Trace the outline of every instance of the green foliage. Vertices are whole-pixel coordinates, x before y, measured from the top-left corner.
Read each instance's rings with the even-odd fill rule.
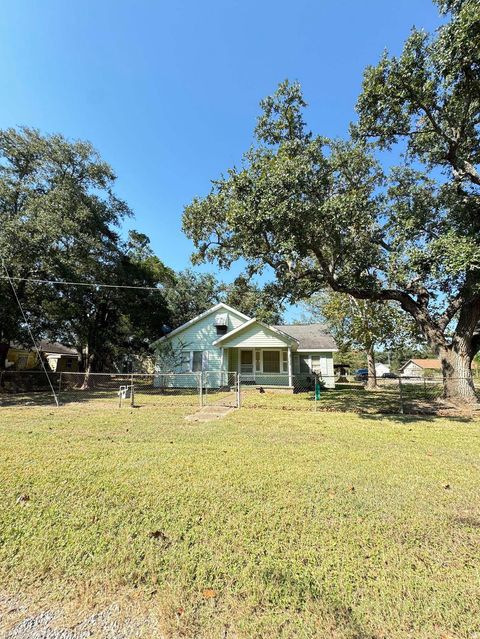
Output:
[[[171,280],[172,274],[153,254],[144,235],[132,231],[126,245],[122,243],[116,230],[124,218],[131,214],[127,205],[113,194],[115,175],[88,142],[71,142],[59,135],[44,136],[34,129],[25,129],[0,131],[0,254],[12,277],[155,287]],[[145,292],[38,284],[21,281],[15,283],[20,298],[37,335],[57,339],[76,346],[83,357],[85,366],[99,371],[117,359],[122,348],[139,347],[147,340],[158,336],[158,327],[166,317],[167,310],[160,291]],[[0,280],[2,303],[0,307],[0,341],[19,340],[31,345],[10,286],[5,280]]]
[[[195,261],[212,260],[227,268],[238,259],[246,260],[249,274],[272,268],[279,295],[296,302],[329,288],[365,301],[398,303],[413,319],[432,349],[448,358],[451,351],[468,362],[480,346],[473,330],[480,319],[480,177],[478,166],[480,159],[480,28],[478,0],[439,2],[443,11],[450,11],[450,18],[433,37],[414,29],[398,59],[384,54],[377,66],[366,69],[362,92],[357,105],[359,120],[352,128],[352,140],[344,142],[326,140],[308,130],[304,120],[305,102],[298,83],[283,82],[272,96],[263,101],[253,146],[244,156],[242,164],[214,182],[211,192],[205,198],[196,198],[184,211],[184,230],[196,245]],[[389,150],[398,143],[405,151],[403,164],[386,173],[375,160],[375,149]]]
[[[221,293],[221,286],[216,277],[212,274],[197,273],[189,268],[174,275],[173,282],[165,289],[165,297],[168,305],[170,328],[175,328],[192,319],[220,301]]]
[[[282,314],[284,307],[278,298],[275,290],[268,286],[263,288],[253,283],[246,276],[238,276],[233,283],[224,287],[224,291],[223,300],[229,305],[242,312],[250,317],[254,317],[270,325],[280,324],[282,321]]]
[[[390,303],[377,303],[366,300],[358,300],[349,295],[332,292],[325,292],[314,296],[307,302],[307,308],[313,318],[323,319],[328,325],[342,351],[359,349],[366,351],[381,347],[388,349],[393,349],[399,344],[403,344],[411,339],[413,327],[404,314],[397,307]]]

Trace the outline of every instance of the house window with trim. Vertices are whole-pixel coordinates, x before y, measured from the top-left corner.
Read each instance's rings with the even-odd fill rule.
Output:
[[[280,373],[280,351],[271,351],[263,350],[263,373]]]
[[[288,371],[288,351],[285,351],[285,349],[282,353],[282,371],[285,373],[289,372]]]
[[[255,368],[256,372],[261,372],[261,352],[260,350],[256,350],[255,355]]]
[[[203,370],[203,366],[204,356],[203,351],[192,351],[191,360],[191,371],[194,372],[200,372]]]

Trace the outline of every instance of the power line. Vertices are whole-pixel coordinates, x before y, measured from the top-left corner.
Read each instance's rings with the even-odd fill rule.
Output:
[[[2,279],[8,279],[10,283],[11,287],[25,323],[39,360],[46,376],[53,395],[55,400],[56,406],[59,407],[58,399],[49,376],[45,366],[45,364],[32,332],[31,328],[19,298],[15,287],[12,279],[9,274],[8,270],[2,257],[2,265],[6,273],[6,277],[2,275]]]
[[[129,285],[121,285],[107,284],[92,282],[94,283],[86,282],[78,282],[30,278],[25,278],[9,276],[0,276],[0,279],[7,279],[11,282],[12,280],[19,281],[37,283],[46,283],[56,285],[68,285],[101,288],[114,288],[123,289],[144,290],[162,292],[162,289],[157,287],[152,287]],[[6,271],[5,264],[4,267]]]

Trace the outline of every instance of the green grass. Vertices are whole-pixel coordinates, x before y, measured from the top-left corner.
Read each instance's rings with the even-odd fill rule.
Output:
[[[480,584],[479,561],[480,527],[480,422],[466,419],[420,419],[363,415],[243,409],[220,421],[203,424],[184,422],[185,407],[104,409],[86,404],[56,408],[0,408],[0,581],[4,590],[25,593],[33,601],[80,608],[115,600],[125,607],[140,602],[158,622],[166,637],[311,638],[470,638],[480,631]]]

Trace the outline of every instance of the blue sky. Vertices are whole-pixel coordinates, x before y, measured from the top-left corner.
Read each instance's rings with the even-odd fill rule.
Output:
[[[211,180],[237,162],[250,144],[260,99],[273,91],[283,78],[301,81],[309,105],[308,122],[316,132],[329,136],[344,136],[353,114],[364,67],[377,61],[384,47],[397,54],[412,25],[432,30],[440,23],[436,7],[430,0],[296,0],[217,0],[213,1],[91,0],[76,2],[61,0],[3,0],[0,15],[0,67],[3,89],[0,101],[0,128],[25,124],[49,132],[60,132],[71,138],[89,139],[118,174],[117,193],[127,201],[136,214],[130,225],[149,235],[155,252],[170,266],[178,270],[188,266],[192,245],[181,233],[181,210],[196,195],[207,194]],[[229,282],[237,271],[220,275]]]

